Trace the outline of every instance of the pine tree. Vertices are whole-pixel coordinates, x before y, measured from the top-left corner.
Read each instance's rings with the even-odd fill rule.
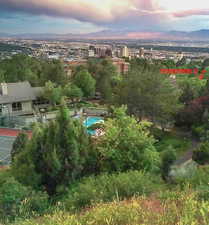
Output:
[[[40,185],[45,187],[48,194],[53,195],[75,181],[78,177],[79,178],[83,169],[85,161],[87,154],[89,143],[89,137],[85,129],[79,120],[77,121],[70,118],[68,109],[66,107],[64,103],[60,109],[60,111],[56,121],[52,121],[48,124],[43,125],[35,127],[34,135],[24,151],[28,153],[27,154],[28,160],[23,161],[20,156],[15,162],[12,169],[16,170],[17,166],[22,167],[27,167],[27,164],[33,165],[35,173],[34,174],[35,177],[40,177]],[[16,177],[19,175],[17,171],[22,171],[18,168],[15,173]],[[22,180],[27,180],[22,176],[25,176],[21,174]],[[21,160],[22,164],[19,163]]]
[[[20,133],[15,140],[12,147],[11,154],[11,159],[13,163],[14,160],[16,155],[17,155],[22,151],[23,151],[25,147],[28,140],[28,135],[25,133]]]

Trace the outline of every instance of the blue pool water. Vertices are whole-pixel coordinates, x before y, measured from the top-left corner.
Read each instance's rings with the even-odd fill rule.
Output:
[[[99,117],[87,117],[85,121],[83,122],[84,126],[88,127],[87,128],[92,125],[96,123],[104,121],[103,118]],[[94,135],[95,133],[95,131],[88,130],[88,132],[90,135]]]

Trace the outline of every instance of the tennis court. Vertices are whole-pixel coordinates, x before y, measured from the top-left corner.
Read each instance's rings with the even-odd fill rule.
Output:
[[[8,165],[10,162],[10,154],[12,147],[13,144],[16,138],[21,131],[22,133],[22,130],[14,129],[4,128],[0,128],[0,165]],[[32,132],[28,131],[27,131],[29,138],[32,136]]]
[[[8,136],[0,136],[0,164],[3,165],[8,165],[10,162],[10,153],[12,148],[13,142],[14,142],[16,137]]]

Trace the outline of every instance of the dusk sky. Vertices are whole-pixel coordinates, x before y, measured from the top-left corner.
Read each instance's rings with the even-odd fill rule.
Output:
[[[136,31],[165,31],[172,30],[189,31],[201,29],[209,29],[209,1],[205,0],[125,0],[0,0],[0,33],[74,33],[84,33],[93,32],[110,29],[113,30]]]

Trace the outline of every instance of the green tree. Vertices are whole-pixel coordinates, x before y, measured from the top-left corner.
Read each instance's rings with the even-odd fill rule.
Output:
[[[93,76],[96,80],[96,90],[101,93],[101,95],[104,101],[110,103],[112,100],[114,90],[115,82],[116,81],[118,81],[118,75],[116,69],[116,68],[110,60],[104,59],[92,59],[88,61],[88,69]]]
[[[181,93],[173,82],[167,77],[163,74],[159,74],[160,69],[156,67],[153,69],[141,68],[137,66],[133,66],[131,70],[124,78],[118,87],[114,102],[120,105],[125,103],[128,107],[128,112],[138,117],[140,120],[144,117],[149,118],[153,121],[160,121],[162,124],[165,123],[172,118],[181,106],[179,103],[179,98]]]
[[[16,155],[17,155],[22,151],[24,151],[26,145],[28,140],[28,135],[25,133],[20,133],[15,140],[12,147],[11,154],[11,159],[13,163],[14,160]]]
[[[69,84],[65,86],[64,89],[63,94],[70,99],[71,99],[72,102],[75,102],[79,100],[83,97],[83,93],[81,89],[75,85],[73,84]]]
[[[205,68],[209,66],[209,58],[208,58],[204,60],[202,64],[202,68]]]
[[[208,141],[203,143],[202,143],[199,148],[196,149],[193,153],[192,159],[198,163],[198,164],[203,165],[208,164],[209,162],[209,143]]]
[[[50,81],[48,81],[45,85],[44,90],[43,97],[48,100],[49,100],[50,104],[55,105],[60,103],[63,96],[63,91],[61,87],[61,86],[56,87],[56,85]]]
[[[95,88],[96,82],[95,80],[87,70],[82,70],[78,72],[75,76],[74,82],[76,86],[80,88],[82,91],[85,97],[92,97],[95,93]]]
[[[81,121],[70,119],[69,112],[65,105],[62,105],[56,121],[51,121],[50,123],[36,127],[32,138],[27,145],[24,152],[18,155],[12,166],[13,173],[19,181],[32,186],[44,186],[47,192],[51,195],[53,195],[62,190],[70,184],[80,177],[85,161],[89,144],[89,137],[86,130],[80,122]],[[30,175],[23,169],[27,168],[30,170]]]
[[[137,122],[134,117],[126,116],[126,107],[122,107],[113,110],[113,114],[111,118],[106,121],[104,125],[104,130],[105,134],[100,138],[96,147],[100,153],[101,161],[101,170],[109,172],[118,171],[123,172],[129,170],[141,170],[155,171],[159,169],[160,163],[160,159],[159,154],[156,150],[154,146],[155,139],[149,134],[148,127],[152,124],[146,121],[139,123]]]
[[[45,60],[40,60],[26,55],[20,54],[18,54],[9,59],[2,60],[0,63],[0,67],[3,72],[4,70],[4,78],[5,82],[13,82],[28,81],[34,86],[44,86],[44,85],[47,81],[51,81],[55,83],[57,84],[55,85],[63,85],[67,81],[67,77],[64,68],[63,64],[60,61],[56,60],[51,61]]]
[[[0,80],[1,84],[3,82],[5,82],[5,73],[1,68],[0,71]]]

